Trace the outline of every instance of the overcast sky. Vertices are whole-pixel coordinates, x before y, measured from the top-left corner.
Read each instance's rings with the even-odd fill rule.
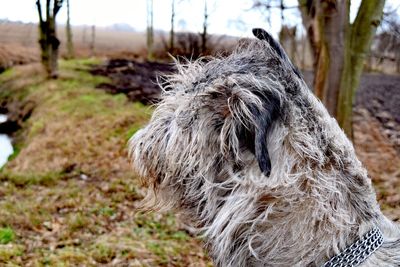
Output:
[[[280,10],[276,9],[271,12],[270,25],[264,15],[259,11],[250,10],[254,0],[206,0],[208,3],[208,8],[210,12],[209,19],[209,32],[214,33],[241,36],[250,36],[252,27],[262,27],[272,32],[275,36],[281,27]],[[128,24],[137,30],[141,31],[145,29],[146,25],[146,0],[70,0],[71,10],[71,23],[74,25],[93,25],[105,26],[119,23],[124,24]],[[176,11],[175,26],[177,30],[201,31],[203,20],[204,0],[176,0]],[[38,18],[35,4],[36,0],[0,0],[0,19],[18,20],[25,22],[37,22]],[[171,0],[154,0],[154,25],[155,29],[170,30]],[[296,8],[285,10],[285,23],[290,25],[301,24],[301,19]],[[57,19],[58,23],[65,23],[66,19],[66,5],[65,3]],[[361,0],[352,0],[352,13],[353,17]],[[297,0],[285,0],[286,6],[293,6],[297,5]],[[400,0],[387,0],[386,2],[394,6],[399,4]]]

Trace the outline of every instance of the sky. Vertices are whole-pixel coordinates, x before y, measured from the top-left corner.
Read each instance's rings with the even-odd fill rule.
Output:
[[[208,29],[209,33],[223,34],[244,37],[251,36],[251,29],[255,27],[261,27],[267,29],[276,36],[282,24],[281,17],[279,9],[272,9],[270,22],[267,21],[265,14],[259,10],[250,10],[253,4],[253,0],[175,0],[176,4],[176,9],[175,28],[182,31],[186,30],[198,32],[202,31],[204,2],[207,1],[209,13],[209,18]],[[114,24],[128,24],[139,31],[143,31],[146,27],[146,0],[70,0],[71,12],[71,23],[74,25],[89,25],[108,26]],[[0,0],[0,19],[7,19],[15,21],[32,22],[37,22],[38,18],[35,2],[35,0]],[[162,30],[169,31],[170,27],[171,5],[171,0],[154,0],[154,28]],[[297,9],[295,8],[285,10],[285,24],[294,25],[301,25],[301,19]],[[65,3],[57,18],[57,23],[65,23],[66,19],[66,5]],[[352,0],[351,16],[355,18],[355,12],[359,6],[360,0]],[[297,0],[285,0],[286,6],[297,6]],[[398,0],[387,0],[386,2],[394,6],[399,3]]]

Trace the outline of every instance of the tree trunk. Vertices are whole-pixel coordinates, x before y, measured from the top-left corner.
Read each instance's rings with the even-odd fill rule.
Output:
[[[204,0],[204,16],[203,27],[203,31],[201,35],[202,44],[201,49],[203,54],[205,54],[207,50],[207,35],[208,17],[207,4],[207,0]]]
[[[67,19],[66,26],[67,52],[67,58],[69,59],[74,58],[74,51],[72,37],[72,31],[70,21],[70,0],[67,0]]]
[[[56,23],[55,18],[58,12],[62,5],[62,1],[58,0],[54,0],[51,6],[51,0],[46,0],[46,15],[45,20],[42,14],[42,9],[41,5],[40,0],[37,0],[36,4],[37,6],[39,17],[39,42],[41,49],[41,57],[42,63],[47,73],[49,78],[58,78],[58,61],[59,47],[60,43],[56,35]]]
[[[86,37],[87,27],[85,24],[83,27],[82,39],[82,43],[85,44],[86,42]]]
[[[302,19],[303,25],[306,30],[307,34],[306,42],[310,46],[312,53],[312,62],[314,70],[318,69],[317,68],[318,62],[317,50],[317,45],[321,43],[319,39],[320,35],[316,30],[316,25],[319,21],[315,19],[316,13],[315,1],[299,0],[299,7]]]
[[[174,52],[174,41],[175,37],[174,28],[175,10],[175,0],[172,0],[171,18],[171,23],[170,38],[169,51],[172,55]]]
[[[321,0],[315,1],[299,0],[303,21],[308,33],[315,60],[314,63],[315,74],[314,81],[314,92],[321,100],[325,105],[331,115],[336,117],[340,125],[351,139],[352,137],[352,109],[355,92],[358,86],[362,70],[365,57],[368,52],[373,36],[379,23],[383,8],[384,0],[362,0],[355,22],[351,25],[349,22],[350,0]]]
[[[356,91],[358,87],[363,68],[364,63],[366,56],[369,52],[370,47],[374,34],[381,21],[385,0],[363,0],[361,4],[355,20],[353,24],[349,29],[349,35],[344,67],[341,74],[338,109],[337,118],[339,123],[349,137],[353,138],[352,121],[352,109]]]
[[[296,27],[291,27],[284,25],[283,25],[279,33],[279,40],[281,44],[287,53],[292,62],[296,63],[297,59],[296,58]]]
[[[95,44],[96,30],[95,25],[92,25],[91,30],[91,35],[90,50],[91,56],[94,57],[95,55]]]
[[[147,0],[147,59],[151,61],[154,58],[153,53],[154,34],[153,27],[153,0]]]
[[[314,15],[309,20],[308,31],[314,54],[314,67],[315,71],[314,82],[314,92],[321,100],[325,105],[331,115],[336,117],[337,113],[337,105],[340,83],[340,78],[344,62],[344,57],[346,42],[346,31],[349,21],[349,0],[340,0],[336,1],[314,1],[312,8],[306,11]]]
[[[57,78],[58,76],[58,63],[59,47],[60,43],[57,37],[56,36],[56,24],[55,19],[54,17],[51,21],[49,29],[50,33],[49,32],[50,38],[49,51],[50,59],[49,63],[50,67],[50,77],[53,78]]]

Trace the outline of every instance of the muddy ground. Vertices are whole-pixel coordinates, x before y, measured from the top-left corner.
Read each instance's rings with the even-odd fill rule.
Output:
[[[355,105],[354,107],[355,115],[354,119],[356,124],[359,121],[360,113],[365,114],[364,110],[368,111],[369,117],[374,120],[378,121],[382,132],[389,140],[400,156],[400,76],[390,75],[378,73],[364,73],[361,78],[359,87],[356,94]],[[311,71],[304,71],[304,77],[307,84],[312,88],[313,74]]]
[[[157,79],[162,76],[173,73],[175,69],[173,65],[171,64],[155,62],[143,62],[121,59],[113,59],[102,65],[94,67],[91,72],[93,75],[102,75],[111,78],[112,83],[103,83],[99,85],[99,88],[103,89],[112,94],[123,93],[127,95],[130,100],[135,101],[139,101],[145,104],[157,102],[160,93],[160,89],[157,83]]]

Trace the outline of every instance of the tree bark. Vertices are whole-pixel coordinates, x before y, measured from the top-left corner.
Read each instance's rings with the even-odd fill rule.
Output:
[[[153,0],[147,0],[147,59],[151,61],[154,58],[153,53],[154,36],[153,23]]]
[[[74,50],[72,36],[72,31],[70,21],[70,0],[67,0],[67,19],[66,26],[67,52],[67,58],[69,59],[74,58]]]
[[[306,18],[309,37],[314,56],[314,67],[315,71],[314,82],[314,91],[324,104],[332,116],[336,116],[338,103],[337,105],[340,83],[340,78],[344,62],[344,58],[346,37],[346,30],[349,23],[349,10],[350,4],[349,0],[327,1],[313,1],[312,6],[307,6],[307,1],[299,1],[302,8],[303,20],[306,15]]]
[[[54,0],[52,3],[51,0],[46,0],[46,18],[43,17],[42,8],[40,0],[37,0],[36,2],[39,18],[39,42],[41,49],[41,57],[42,63],[47,73],[49,78],[58,78],[58,61],[59,47],[60,43],[56,35],[56,22],[55,18],[62,5],[63,0]]]
[[[336,117],[340,125],[351,139],[352,137],[352,110],[355,94],[363,68],[363,64],[377,26],[378,26],[382,15],[384,0],[362,0],[356,19],[352,25],[349,23],[350,0],[319,0],[315,1],[305,0],[299,0],[300,8],[304,24],[308,33],[315,60],[314,63],[315,74],[314,81],[314,92],[321,100],[325,105],[331,115]]]
[[[285,50],[291,60],[291,61],[295,63],[297,61],[296,56],[296,27],[291,27],[284,25],[283,25],[279,33],[279,40],[281,44]]]
[[[208,0],[204,0],[204,16],[203,27],[203,31],[201,35],[201,41],[202,39],[201,47],[202,53],[205,54],[207,50],[207,34],[208,18],[207,1]]]
[[[172,55],[174,52],[174,43],[175,35],[174,28],[175,10],[175,0],[172,0],[171,17],[171,23],[170,38],[169,51]]]
[[[382,18],[384,4],[385,0],[363,0],[358,11],[355,21],[348,30],[349,34],[348,42],[345,57],[345,62],[340,81],[338,110],[337,119],[339,123],[349,137],[353,138],[352,119],[352,109],[356,91],[358,87],[364,64],[365,59],[369,51],[373,37]]]
[[[94,57],[95,55],[95,45],[96,33],[96,29],[95,25],[92,25],[91,30],[91,35],[90,50],[91,56]]]

